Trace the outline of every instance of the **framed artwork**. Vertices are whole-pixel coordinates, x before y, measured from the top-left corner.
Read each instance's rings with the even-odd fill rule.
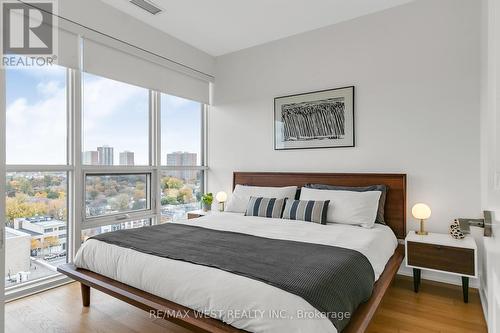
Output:
[[[349,147],[355,146],[354,123],[354,86],[313,92],[274,98],[274,150],[324,148]]]

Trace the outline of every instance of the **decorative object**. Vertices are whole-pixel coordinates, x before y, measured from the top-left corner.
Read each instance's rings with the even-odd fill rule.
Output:
[[[203,195],[201,199],[202,205],[202,207],[204,211],[208,211],[211,210],[211,206],[213,202],[213,194],[211,193],[207,193]]]
[[[431,215],[431,209],[426,204],[422,203],[418,203],[414,205],[412,209],[412,213],[413,217],[420,220],[420,230],[415,233],[418,235],[426,235],[429,233],[428,232],[424,230],[424,220],[428,219]]]
[[[224,205],[227,200],[227,196],[226,192],[222,191],[221,191],[216,194],[216,199],[219,203],[219,211],[224,211]]]
[[[354,86],[279,97],[274,99],[274,106],[275,150],[344,147],[354,147]]]
[[[465,236],[463,232],[461,231],[459,221],[458,219],[455,219],[451,225],[449,227],[449,232],[451,236],[455,239],[461,239],[465,238]]]

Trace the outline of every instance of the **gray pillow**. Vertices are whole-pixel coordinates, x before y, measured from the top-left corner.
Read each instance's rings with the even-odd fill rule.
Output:
[[[245,216],[256,216],[272,218],[281,218],[285,205],[287,198],[278,199],[274,198],[270,198],[258,197],[251,196],[249,200],[245,214]]]
[[[388,189],[386,185],[374,185],[361,187],[341,186],[321,184],[307,184],[303,187],[315,189],[332,190],[355,191],[357,192],[380,191],[381,195],[379,199],[378,208],[375,223],[386,225],[384,216],[385,212],[385,203]]]
[[[326,225],[327,217],[327,212],[330,200],[323,201],[307,200],[287,200],[286,203],[282,218],[285,219],[296,220],[300,220],[310,222]]]

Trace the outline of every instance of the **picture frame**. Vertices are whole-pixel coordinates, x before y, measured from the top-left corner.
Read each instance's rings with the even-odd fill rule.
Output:
[[[278,97],[274,98],[274,150],[332,148],[355,147],[354,107],[355,86],[346,86],[348,87],[337,88]]]

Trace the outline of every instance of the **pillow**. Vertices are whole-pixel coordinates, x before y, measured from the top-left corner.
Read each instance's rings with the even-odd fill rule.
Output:
[[[287,200],[284,212],[283,213],[283,219],[298,220],[307,221],[322,224],[326,224],[327,220],[327,211],[329,207],[329,200],[324,201],[306,200]]]
[[[293,200],[298,187],[294,186],[284,187],[265,187],[251,186],[241,185],[237,184],[235,188],[230,199],[226,204],[225,211],[230,212],[245,213],[249,200],[251,196],[257,197],[274,198],[280,199],[287,198]]]
[[[330,185],[322,184],[306,184],[305,187],[308,188],[330,190],[340,190],[361,192],[372,191],[381,191],[381,195],[379,200],[377,214],[375,222],[381,224],[386,225],[385,218],[385,205],[388,187],[385,185],[375,185],[359,187],[343,186]]]
[[[252,196],[249,200],[245,214],[245,216],[256,216],[272,218],[281,218],[285,204],[287,198],[278,199],[274,198],[270,198],[256,197]]]
[[[301,191],[300,200],[330,200],[327,216],[327,222],[344,224],[359,225],[363,227],[370,228],[374,225],[377,212],[379,199],[381,195],[381,191],[372,191],[362,192],[338,190],[322,190],[306,188],[304,187]]]

